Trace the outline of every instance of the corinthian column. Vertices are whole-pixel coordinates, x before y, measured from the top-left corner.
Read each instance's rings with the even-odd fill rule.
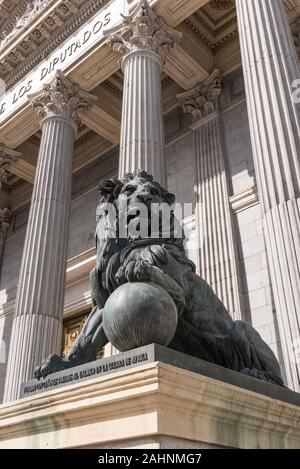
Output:
[[[164,56],[182,35],[166,25],[160,17],[154,14],[146,0],[141,0],[129,17],[125,17],[121,27],[108,30],[105,34],[109,37],[108,42],[115,50],[121,54],[121,64],[124,75],[124,83],[119,168],[119,176],[121,177],[127,172],[131,172],[137,169],[143,169],[153,175],[155,180],[165,184],[164,139],[161,82],[161,73],[164,62]]]
[[[264,228],[271,278],[288,385],[296,390],[300,390],[300,366],[298,353],[300,345],[300,168],[299,162],[300,144],[300,104],[295,101],[293,82],[300,79],[300,68],[282,0],[236,0],[239,30],[252,144],[258,187],[264,215]]]
[[[42,119],[42,136],[35,180],[21,265],[9,354],[4,400],[9,401],[18,398],[21,383],[32,378],[35,367],[51,353],[60,353],[64,294],[71,197],[72,165],[74,146],[74,138],[79,121],[78,111],[87,107],[95,98],[74,86],[59,71],[50,84],[43,87],[42,91],[29,96],[34,108]]]
[[[234,233],[234,228],[229,200],[229,195],[222,133],[221,118],[219,110],[219,99],[222,90],[220,73],[216,69],[209,78],[194,89],[176,96],[184,112],[192,114],[194,121],[192,127],[194,134],[196,155],[195,160],[196,212],[196,221],[199,240],[199,275],[209,283],[235,319],[241,319],[241,312],[237,254],[235,250]]]

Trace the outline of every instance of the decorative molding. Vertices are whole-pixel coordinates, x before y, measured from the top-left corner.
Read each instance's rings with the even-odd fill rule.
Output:
[[[226,10],[231,9],[234,5],[234,4],[233,0],[210,0],[209,2],[209,6],[214,9],[217,10]]]
[[[221,86],[222,80],[219,70],[215,70],[207,79],[192,90],[177,95],[177,97],[179,104],[185,113],[191,113],[195,122],[200,120],[218,110],[219,106],[219,100],[222,90]]]
[[[259,198],[256,185],[251,188],[246,190],[232,196],[229,199],[233,213],[236,214],[240,212],[250,208],[258,204],[259,204]]]
[[[27,7],[28,0],[15,0],[11,1],[11,0],[5,1],[7,0],[1,0],[0,5],[0,39],[4,38],[6,35],[10,34],[10,32],[14,27],[19,18],[23,15]]]
[[[26,9],[22,16],[18,18],[14,26],[9,34],[4,34],[4,38],[0,42],[0,49],[16,38],[16,36],[20,34],[29,24],[35,20],[37,15],[40,15],[43,10],[50,4],[52,0],[33,0],[27,3]]]
[[[97,13],[110,0],[91,0],[89,3],[79,0],[77,1],[84,4],[76,15],[74,12],[75,3],[62,0],[58,3],[57,10],[63,23],[59,28],[57,24],[55,30],[51,28],[47,22],[48,17],[46,17],[45,22],[35,23],[35,27],[28,30],[25,37],[22,36],[22,41],[15,44],[10,52],[6,51],[2,51],[0,65],[0,77],[4,78],[8,90],[15,84],[65,40],[81,26]],[[26,60],[21,63],[18,60],[14,62],[12,54],[18,50],[22,50],[26,51]],[[67,6],[72,14],[72,16],[66,14],[66,11],[63,15],[61,9],[63,5]]]

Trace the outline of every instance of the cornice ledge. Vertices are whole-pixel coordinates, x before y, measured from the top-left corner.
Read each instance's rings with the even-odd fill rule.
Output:
[[[259,204],[259,198],[256,185],[252,187],[230,197],[229,199],[233,213],[236,214],[249,208],[250,208],[255,205]]]

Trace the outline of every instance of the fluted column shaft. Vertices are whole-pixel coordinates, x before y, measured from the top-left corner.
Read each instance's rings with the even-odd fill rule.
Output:
[[[195,145],[195,176],[196,198],[196,222],[199,241],[199,255],[198,262],[199,274],[212,286],[218,297],[222,300],[234,319],[242,319],[240,295],[240,282],[235,237],[235,231],[229,199],[229,194],[224,145],[222,118],[220,111],[220,98],[222,91],[222,78],[220,72],[216,68],[208,78],[193,89],[180,94],[176,97],[184,112],[191,114],[195,122],[191,127],[194,131]]]
[[[36,175],[19,279],[17,299],[10,347],[13,352],[10,356],[7,373],[7,386],[5,392],[5,400],[12,400],[18,397],[16,393],[23,381],[33,377],[34,367],[40,363],[49,353],[60,352],[64,293],[68,238],[70,203],[71,197],[72,165],[74,141],[74,129],[71,121],[62,117],[51,117],[44,120]]]
[[[33,95],[33,103],[42,117],[42,134],[37,167],[21,265],[7,370],[4,400],[10,401],[18,398],[21,383],[32,378],[36,366],[51,353],[60,353],[62,333],[63,308],[71,201],[72,167],[77,110],[81,106],[87,106],[86,95],[77,91],[63,75],[58,73],[53,83],[37,96]]]
[[[296,390],[300,390],[300,364],[298,354],[300,343],[300,167],[299,163],[300,143],[300,105],[293,101],[293,82],[300,77],[299,61],[297,57],[282,0],[237,0],[236,2],[249,117],[253,152],[258,186],[264,217],[264,229],[274,297],[288,385]]]
[[[197,227],[199,235],[199,273],[211,286],[217,295],[224,303],[232,315],[234,319],[242,319],[241,314],[240,293],[237,263],[237,256],[234,243],[234,229],[229,200],[228,184],[223,149],[220,116],[220,112],[216,111],[193,126],[195,137],[196,158],[195,163],[195,173],[197,212]]]
[[[127,55],[123,62],[124,82],[122,114],[120,151],[119,164],[119,176],[121,177],[126,173],[139,169],[143,169],[153,175],[154,179],[163,184],[165,183],[164,140],[162,98],[161,81],[161,61],[158,55],[150,51],[143,50],[133,52]]]
[[[124,78],[119,167],[119,178],[123,177],[125,173],[143,169],[153,176],[155,180],[165,186],[166,180],[166,173],[164,157],[164,138],[161,75],[166,53],[172,48],[182,35],[167,25],[160,16],[156,15],[150,7],[147,0],[140,0],[129,16],[123,18],[123,23],[120,27],[114,28],[105,32],[108,38],[108,44],[121,55],[121,62]]]

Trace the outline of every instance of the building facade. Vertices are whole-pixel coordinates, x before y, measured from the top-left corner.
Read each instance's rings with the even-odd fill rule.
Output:
[[[25,1],[1,0],[0,8],[0,77],[3,81],[0,110],[0,401],[16,400],[22,382],[32,377],[34,368],[51,352],[64,353],[76,339],[91,308],[89,274],[95,263],[96,254],[94,238],[99,181],[136,169],[144,168],[176,195],[177,201],[192,207],[182,220],[187,235],[186,248],[200,275],[207,280],[235,318],[250,321],[278,357],[287,386],[300,391],[300,223],[299,219],[300,165],[300,67],[299,62],[300,0],[153,0],[148,2],[129,0],[43,0]],[[148,30],[140,27],[141,16],[147,17]],[[108,345],[101,353],[107,356],[115,352]]]

